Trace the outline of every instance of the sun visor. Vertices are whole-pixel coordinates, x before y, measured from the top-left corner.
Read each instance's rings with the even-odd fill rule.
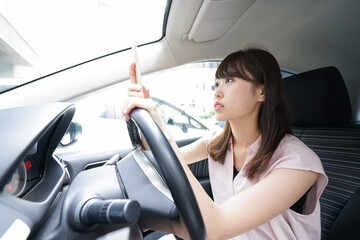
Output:
[[[188,35],[188,39],[197,42],[202,42],[214,40],[219,38],[223,36],[232,26],[247,10],[254,2],[256,0],[204,0],[202,5],[194,22]]]

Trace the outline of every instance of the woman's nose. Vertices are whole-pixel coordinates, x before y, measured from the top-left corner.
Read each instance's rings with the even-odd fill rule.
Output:
[[[214,95],[215,98],[222,98],[223,94],[223,93],[220,86],[219,86],[215,88]]]

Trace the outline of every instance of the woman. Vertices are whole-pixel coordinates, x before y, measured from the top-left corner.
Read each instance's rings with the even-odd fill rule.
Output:
[[[196,196],[204,221],[208,239],[320,239],[320,213],[319,198],[327,183],[327,179],[318,156],[298,139],[291,135],[289,116],[282,91],[280,68],[275,58],[268,51],[252,48],[232,53],[223,60],[216,72],[214,106],[217,121],[226,121],[224,130],[219,133],[213,133],[179,150],[164,126],[154,104],[149,98],[149,90],[133,83],[129,89],[129,98],[124,104],[123,111],[126,121],[132,108],[137,107],[147,109],[160,126],[171,143],[181,162]],[[210,199],[186,165],[206,158],[209,159],[209,173],[214,199]],[[135,83],[134,65],[130,66],[130,77]]]

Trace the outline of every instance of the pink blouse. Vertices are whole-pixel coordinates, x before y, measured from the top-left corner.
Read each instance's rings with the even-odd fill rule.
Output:
[[[241,240],[275,239],[286,240],[297,239],[312,240],[321,238],[320,214],[320,208],[319,199],[328,181],[319,158],[315,153],[296,137],[288,134],[281,142],[271,158],[268,168],[263,174],[251,180],[246,177],[243,171],[244,167],[240,171],[233,180],[233,152],[232,141],[230,141],[224,164],[215,161],[209,157],[209,174],[215,203],[219,205],[236,194],[254,185],[263,179],[272,171],[276,169],[282,168],[312,171],[320,174],[316,182],[307,195],[304,205],[304,214],[300,214],[290,209],[288,209],[281,214],[267,222],[253,229],[232,239]],[[258,150],[261,140],[261,136],[247,149],[247,155],[244,166],[250,161]],[[206,145],[217,135],[214,133],[206,139]]]

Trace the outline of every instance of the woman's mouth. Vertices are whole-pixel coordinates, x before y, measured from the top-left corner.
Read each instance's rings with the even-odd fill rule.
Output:
[[[224,108],[225,107],[221,104],[217,102],[214,104],[214,110],[217,111],[218,111]]]

